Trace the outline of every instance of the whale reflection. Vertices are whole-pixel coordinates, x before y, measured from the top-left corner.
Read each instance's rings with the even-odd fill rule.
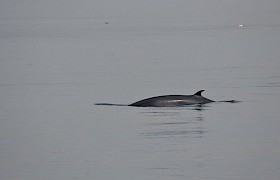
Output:
[[[143,112],[146,115],[151,117],[151,122],[148,123],[146,131],[141,134],[148,138],[173,138],[171,139],[178,138],[176,139],[185,138],[204,138],[207,133],[204,117],[203,113],[202,113],[205,107],[194,107],[200,109],[198,112],[194,111],[191,116],[187,115],[188,111],[184,110],[176,110],[172,109],[164,110],[154,110]],[[195,108],[191,110],[196,110]]]

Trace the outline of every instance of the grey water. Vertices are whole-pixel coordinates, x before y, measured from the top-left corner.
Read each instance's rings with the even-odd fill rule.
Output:
[[[249,180],[278,180],[280,176],[280,49],[280,0],[218,1],[168,1],[90,0],[70,1],[65,0],[11,1],[0,0],[0,180],[54,180],[61,179],[74,180],[78,179],[89,180],[95,179],[102,180],[170,180],[234,180],[238,179]],[[212,103],[199,107],[145,108],[122,106],[95,106],[96,103],[128,104],[153,96],[173,94],[192,94],[201,89],[205,89],[204,96],[213,100],[237,100],[241,103]]]

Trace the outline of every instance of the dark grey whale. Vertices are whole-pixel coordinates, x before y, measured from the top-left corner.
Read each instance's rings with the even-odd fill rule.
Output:
[[[184,106],[189,105],[204,104],[208,103],[215,102],[215,101],[208,99],[202,96],[201,93],[205,90],[201,90],[192,95],[169,95],[153,97],[138,101],[127,106],[147,107],[167,107]]]
[[[100,103],[94,104],[96,105],[100,105],[119,106],[126,106],[145,107],[170,107],[185,106],[198,105],[202,105],[207,103],[218,102],[222,102],[235,103],[240,101],[231,100],[225,101],[214,101],[206,98],[201,95],[201,93],[205,90],[201,90],[192,95],[170,95],[158,96],[145,99],[144,99],[128,105],[120,104]]]

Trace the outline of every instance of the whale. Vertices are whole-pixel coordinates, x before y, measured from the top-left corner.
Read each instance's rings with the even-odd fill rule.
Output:
[[[206,90],[201,90],[192,95],[166,95],[153,97],[141,100],[128,105],[128,106],[145,107],[173,107],[180,106],[197,105],[201,105],[203,104],[215,102],[214,100],[209,99],[202,96],[202,92]]]
[[[206,90],[200,90],[198,91],[192,95],[167,95],[157,96],[149,98],[144,99],[127,105],[121,104],[101,103],[97,103],[94,105],[100,105],[119,106],[125,106],[144,107],[172,107],[187,106],[198,105],[200,106],[208,103],[219,102],[220,102],[236,103],[240,101],[232,100],[220,101],[216,101],[206,98],[202,96],[202,92]]]

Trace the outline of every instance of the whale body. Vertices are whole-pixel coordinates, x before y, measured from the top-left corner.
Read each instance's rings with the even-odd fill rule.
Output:
[[[169,107],[188,106],[196,105],[200,106],[207,103],[218,102],[237,103],[242,101],[231,100],[217,101],[215,101],[204,97],[200,94],[205,90],[201,90],[192,95],[170,95],[158,96],[145,99],[136,102],[128,105],[126,104],[122,104],[102,103],[95,103],[95,105],[117,106],[126,106],[145,107]]]
[[[202,96],[201,93],[205,90],[201,90],[192,95],[170,95],[158,96],[145,99],[138,101],[127,106],[146,107],[170,107],[181,106],[194,105],[198,104],[199,105],[208,103],[215,102],[215,101],[208,99]]]

